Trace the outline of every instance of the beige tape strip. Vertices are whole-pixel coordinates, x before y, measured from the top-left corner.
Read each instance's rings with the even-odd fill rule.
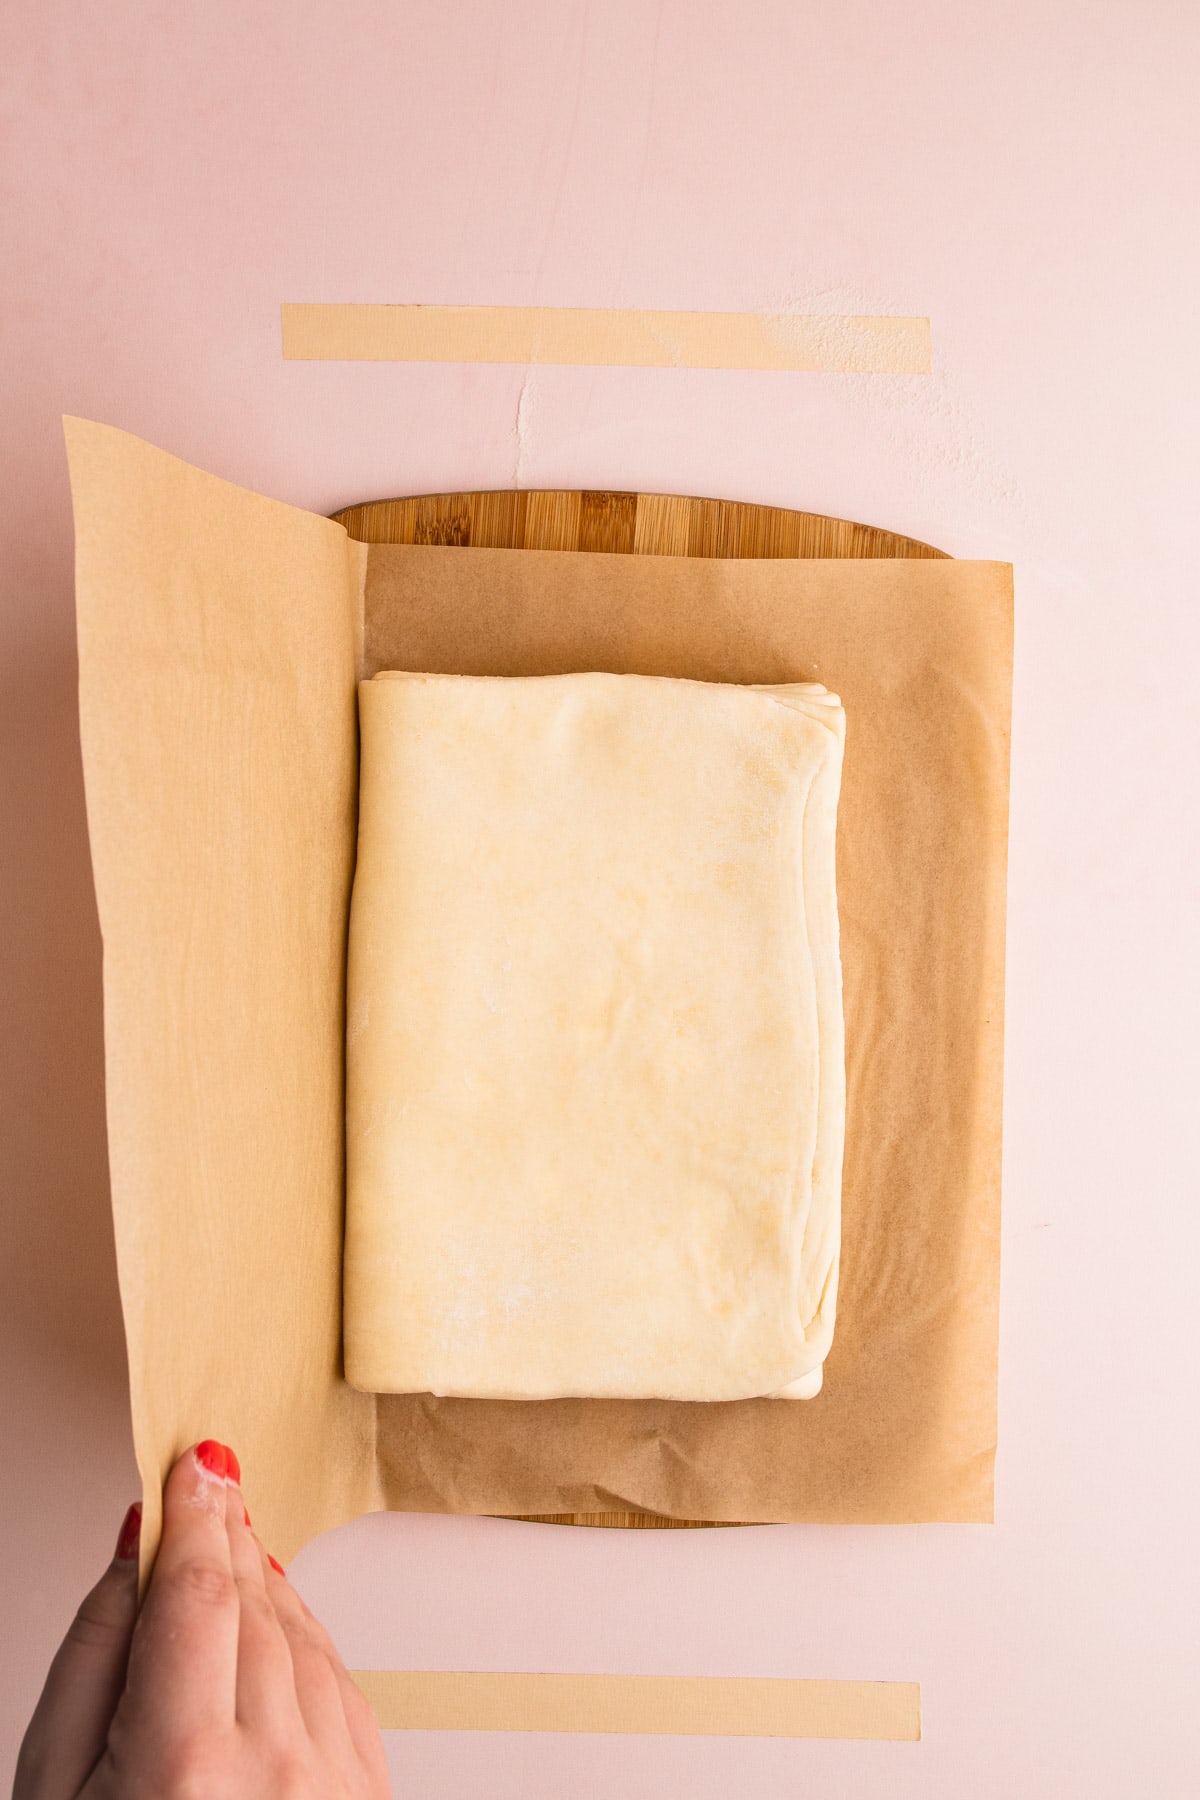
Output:
[[[283,354],[288,360],[358,360],[587,365],[893,373],[929,373],[931,352],[929,319],[914,317],[813,315],[466,306],[284,303],[281,309]]]
[[[755,1736],[919,1741],[921,1734],[919,1684],[904,1682],[469,1672],[354,1671],[352,1676],[371,1704],[381,1729]]]

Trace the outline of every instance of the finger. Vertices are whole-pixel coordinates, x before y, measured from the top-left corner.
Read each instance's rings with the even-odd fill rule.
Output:
[[[364,1767],[372,1771],[378,1784],[386,1791],[388,1781],[386,1759],[382,1738],[372,1707],[346,1668],[337,1648],[325,1627],[313,1615],[300,1596],[296,1594],[295,1598],[315,1640],[322,1648],[336,1678],[347,1727],[354,1747]],[[283,1570],[271,1559],[274,1567],[283,1575]]]
[[[344,1755],[350,1732],[338,1674],[339,1664],[329,1638],[287,1581],[280,1564],[267,1555],[267,1589],[289,1647],[296,1700],[308,1734],[315,1743]]]
[[[300,1596],[292,1593],[315,1641],[321,1648],[335,1674],[348,1730],[361,1760],[369,1767],[386,1768],[386,1759],[377,1721],[369,1702],[351,1676],[326,1628],[310,1611]]]
[[[323,1652],[336,1677],[348,1729],[361,1758],[370,1765],[373,1760],[383,1766],[385,1762],[382,1740],[373,1710],[366,1698],[349,1673],[328,1631],[308,1608],[302,1598],[286,1582],[285,1571],[273,1557],[268,1557],[269,1566],[282,1578],[283,1587],[272,1588],[272,1593],[288,1598],[306,1623],[312,1640]]]
[[[361,1764],[371,1773],[376,1785],[387,1792],[388,1774],[383,1742],[373,1709],[347,1670],[331,1637],[287,1581],[285,1570],[275,1558],[264,1554],[266,1563],[278,1578],[275,1582],[268,1579],[269,1591],[285,1615],[306,1626],[309,1643],[324,1656],[336,1679],[346,1728]]]
[[[372,1782],[386,1794],[388,1790],[387,1760],[378,1724],[370,1703],[349,1673],[331,1636],[288,1582],[288,1577],[275,1557],[265,1557],[278,1579],[267,1584],[273,1599],[287,1613],[307,1627],[309,1645],[320,1652],[333,1672],[347,1732],[362,1766],[371,1774]]]
[[[239,1622],[238,1590],[233,1576],[225,1519],[230,1451],[209,1439],[180,1456],[164,1487],[162,1538],[131,1646],[127,1682],[129,1708],[149,1720],[166,1719],[179,1734],[223,1732],[234,1724]]]
[[[225,1521],[231,1567],[239,1596],[239,1627],[235,1705],[238,1722],[256,1732],[291,1740],[304,1726],[295,1690],[292,1661],[287,1638],[267,1591],[265,1555],[253,1533],[239,1484],[231,1480],[226,1497]]]
[[[363,1766],[373,1774],[375,1784],[383,1792],[388,1792],[389,1777],[385,1750],[378,1723],[371,1705],[348,1673],[344,1671],[340,1685],[349,1730],[354,1747]]]
[[[137,1611],[137,1566],[141,1508],[136,1502],[126,1514],[112,1562],[84,1599],[52,1664],[20,1752],[16,1791],[35,1800],[73,1800],[103,1751],[112,1718],[124,1685],[129,1648]]]
[[[231,1567],[238,1584],[256,1588],[265,1595],[266,1589],[263,1554],[253,1531],[249,1514],[237,1479],[231,1479],[226,1496],[225,1526],[229,1547]]]

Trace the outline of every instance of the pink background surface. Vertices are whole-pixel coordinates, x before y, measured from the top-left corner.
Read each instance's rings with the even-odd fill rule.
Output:
[[[9,2],[0,25],[8,126],[4,179],[3,676],[0,1400],[4,1449],[0,1762],[9,1762],[53,1648],[135,1490],[106,1182],[99,948],[87,850],[75,709],[70,507],[59,416],[66,410],[122,426],[240,483],[321,511],[374,495],[470,486],[617,486],[749,498],[852,516],[1015,565],[1017,620],[1010,893],[1000,1453],[995,1528],[813,1529],[615,1534],[440,1517],[371,1516],[308,1547],[293,1574],[352,1664],[920,1679],[927,1733],[921,1745],[395,1734],[389,1744],[397,1793],[518,1799],[808,1794],[878,1800],[1194,1794],[1197,1627],[1195,1376],[1197,899],[1196,853],[1197,136],[1192,116],[1200,13],[1173,0],[731,4],[721,0],[370,4]],[[932,318],[934,373],[907,377],[283,363],[281,300],[404,301],[918,313]]]

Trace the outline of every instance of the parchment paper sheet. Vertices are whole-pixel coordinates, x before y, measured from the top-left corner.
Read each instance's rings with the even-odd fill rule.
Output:
[[[350,543],[340,525],[236,488],[111,427],[65,420],[76,521],[81,724],[89,827],[104,951],[105,1041],[112,1191],[137,1453],[145,1485],[144,1572],[157,1544],[162,1475],[183,1446],[209,1434],[235,1444],[259,1534],[286,1558],[316,1533],[374,1507],[485,1513],[642,1508],[679,1518],[901,1522],[990,1520],[995,1423],[1004,925],[1012,620],[1010,566],[986,561],[718,560]],[[813,1402],[488,1402],[355,1394],[340,1377],[345,922],[353,867],[357,773],[355,679],[383,667],[502,675],[602,669],[746,682],[822,681],[843,697],[848,722],[837,853],[847,1036],[848,1113],[838,1325],[821,1396]]]

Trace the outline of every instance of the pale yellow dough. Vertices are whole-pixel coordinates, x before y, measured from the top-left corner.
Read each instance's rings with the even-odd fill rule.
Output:
[[[815,683],[760,688],[637,676],[470,677],[391,673],[360,684],[361,777],[358,855],[350,920],[347,1011],[347,1191],[344,1340],[346,1377],[358,1389],[520,1399],[574,1396],[717,1400],[816,1393],[834,1328],[844,1125],[844,1057],[834,847],[845,722],[840,702]]]

